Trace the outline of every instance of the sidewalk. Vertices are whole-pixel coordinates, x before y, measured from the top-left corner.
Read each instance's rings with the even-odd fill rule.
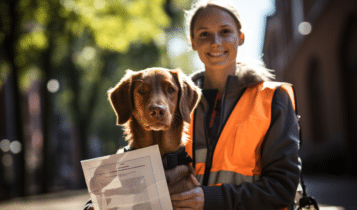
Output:
[[[308,194],[316,198],[320,205],[320,210],[357,210],[357,179],[338,177],[314,176],[304,176],[305,182],[308,188]],[[22,198],[17,198],[7,201],[0,202],[0,209],[3,210],[73,210],[82,210],[85,204],[90,198],[87,190],[74,190],[72,191],[65,191],[61,192]]]
[[[52,193],[44,195],[33,196],[22,198],[16,198],[8,201],[4,201],[0,203],[0,209],[3,210],[82,210],[85,204],[90,198],[87,190],[74,190],[72,191],[65,191],[56,193]]]
[[[322,175],[318,176],[310,176],[304,175],[305,182],[307,189],[308,194],[316,199],[318,203],[334,206],[339,206],[344,207],[345,210],[357,210],[357,178],[348,177],[340,176],[328,176]]]

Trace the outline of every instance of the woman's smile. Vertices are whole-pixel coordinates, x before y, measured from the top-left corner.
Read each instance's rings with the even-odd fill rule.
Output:
[[[219,52],[215,52],[207,53],[209,56],[214,57],[220,57],[227,54],[228,51],[223,51]]]

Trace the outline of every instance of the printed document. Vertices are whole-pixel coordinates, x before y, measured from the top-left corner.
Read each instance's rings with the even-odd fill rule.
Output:
[[[82,166],[86,182],[95,210],[171,210],[172,206],[161,158],[158,145],[148,147],[119,154],[111,155],[93,159],[81,161]]]

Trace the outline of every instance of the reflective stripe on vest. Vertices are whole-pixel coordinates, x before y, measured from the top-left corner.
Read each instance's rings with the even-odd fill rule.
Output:
[[[259,175],[247,176],[237,173],[230,171],[211,171],[209,177],[208,183],[210,183],[210,185],[219,185],[229,183],[240,183],[247,182],[252,183],[258,180],[260,177]],[[201,175],[197,175],[197,179],[201,184],[203,181],[204,175],[203,174]]]
[[[264,82],[251,87],[247,88],[230,115],[221,133],[213,155],[212,165],[209,178],[208,185],[232,184],[239,185],[244,182],[253,182],[259,179],[261,171],[260,159],[261,153],[261,145],[268,130],[271,122],[271,113],[272,101],[275,89],[280,86],[279,91],[286,91],[289,95],[295,109],[294,93],[291,84],[272,82]],[[205,165],[207,150],[206,148],[196,148],[195,155],[195,169],[198,180],[202,183],[203,177],[205,170]],[[192,141],[188,141],[186,145],[186,151],[192,158]],[[193,128],[194,118],[192,114],[189,134],[193,140]],[[205,141],[203,138],[199,140]]]

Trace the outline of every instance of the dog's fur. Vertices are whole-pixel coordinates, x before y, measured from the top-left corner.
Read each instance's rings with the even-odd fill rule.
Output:
[[[176,152],[185,143],[186,139],[185,131],[190,121],[190,116],[192,111],[196,106],[200,97],[200,90],[179,69],[174,70],[170,70],[162,68],[151,68],[136,72],[128,70],[125,75],[116,86],[108,91],[109,100],[117,116],[117,125],[124,125],[126,135],[126,139],[131,149],[137,149],[156,144],[158,144],[161,155],[168,153]],[[186,191],[195,187],[191,179],[191,174],[194,174],[194,169],[189,165],[179,165],[173,169],[165,170],[165,172],[170,194],[180,193]],[[124,152],[120,149],[118,153]]]

